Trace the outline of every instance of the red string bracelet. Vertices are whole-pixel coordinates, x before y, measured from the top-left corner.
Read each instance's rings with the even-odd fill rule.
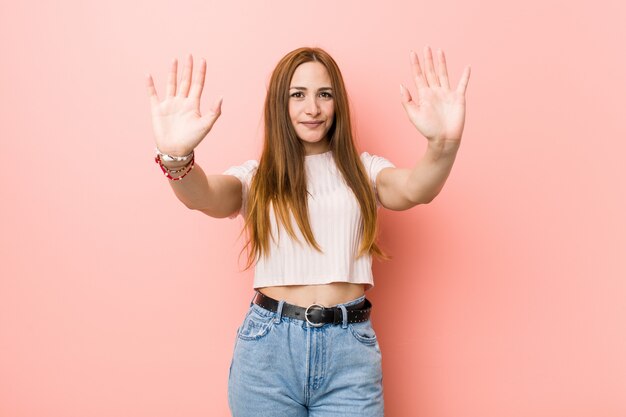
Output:
[[[160,160],[160,155],[155,156],[155,161],[161,168],[165,176],[172,180],[177,181],[175,180],[180,180],[186,176],[192,169],[194,165],[194,163],[195,155],[192,154],[190,162],[184,167],[189,167],[186,172],[182,175],[178,177],[172,177],[168,171],[168,170],[163,164],[161,158]]]

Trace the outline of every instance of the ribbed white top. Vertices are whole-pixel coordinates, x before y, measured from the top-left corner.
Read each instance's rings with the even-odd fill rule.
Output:
[[[270,205],[270,218],[272,234],[276,240],[270,239],[270,257],[261,257],[255,266],[254,289],[267,286],[324,284],[336,281],[367,284],[366,291],[374,286],[371,254],[356,258],[361,237],[359,229],[361,218],[360,207],[352,191],[345,182],[335,163],[331,150],[321,154],[305,156],[306,174],[307,182],[309,219],[314,236],[323,253],[319,252],[307,244],[292,216],[294,232],[301,242],[294,241],[283,227],[278,228],[273,209]],[[241,180],[243,202],[241,210],[229,217],[234,218],[238,215],[245,216],[246,210],[245,203],[250,182],[258,166],[258,160],[249,160],[241,165],[231,167],[222,174],[233,175]],[[376,193],[376,177],[383,168],[396,166],[385,158],[364,152],[360,156],[365,167],[376,195],[377,207],[381,206]]]

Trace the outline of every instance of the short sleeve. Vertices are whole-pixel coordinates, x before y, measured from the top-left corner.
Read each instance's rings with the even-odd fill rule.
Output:
[[[363,152],[361,155],[361,160],[370,179],[376,198],[377,207],[380,207],[382,205],[379,200],[378,195],[376,188],[376,179],[379,173],[382,169],[390,167],[395,168],[395,165],[387,159],[383,157],[375,155],[372,155],[367,152]]]
[[[252,178],[258,167],[259,162],[255,160],[249,160],[240,165],[236,166],[232,166],[222,173],[224,175],[232,175],[239,179],[242,184],[242,204],[241,209],[229,216],[229,218],[233,219],[239,215],[245,216],[247,197]]]

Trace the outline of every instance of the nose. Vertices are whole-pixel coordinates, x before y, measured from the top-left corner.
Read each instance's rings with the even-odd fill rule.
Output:
[[[311,95],[308,99],[305,111],[309,115],[318,115],[320,112],[320,107],[317,101],[317,97]]]

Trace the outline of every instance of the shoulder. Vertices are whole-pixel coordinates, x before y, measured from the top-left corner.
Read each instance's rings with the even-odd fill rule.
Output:
[[[366,152],[361,152],[360,158],[366,170],[371,178],[374,179],[381,170],[388,167],[395,167],[395,165],[388,159],[382,156],[377,155]]]
[[[369,154],[371,153],[365,151],[360,154],[361,161],[371,163],[386,161],[390,163],[389,159],[386,158],[382,156],[374,154]]]
[[[250,159],[239,165],[234,165],[230,167],[221,174],[226,175],[232,175],[238,178],[243,181],[247,182],[256,171],[259,165],[259,161],[254,159]]]

